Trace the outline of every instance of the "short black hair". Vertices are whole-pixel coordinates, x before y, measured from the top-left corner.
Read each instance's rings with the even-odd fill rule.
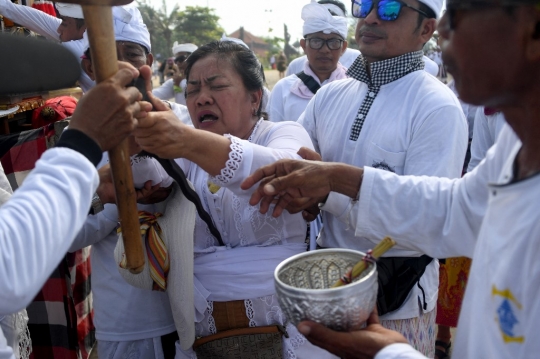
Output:
[[[347,11],[345,6],[341,1],[337,0],[319,0],[318,3],[321,4],[332,4],[337,6],[342,10],[346,17],[347,15]],[[335,16],[341,16],[337,14],[336,14],[329,10],[332,15]]]
[[[76,25],[77,29],[78,29],[82,28],[85,24],[85,20],[83,19],[75,18]]]

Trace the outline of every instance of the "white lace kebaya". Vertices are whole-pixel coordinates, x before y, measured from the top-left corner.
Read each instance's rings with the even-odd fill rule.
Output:
[[[240,189],[240,183],[250,174],[260,167],[283,158],[300,159],[296,152],[302,147],[314,148],[304,127],[292,122],[272,123],[268,121],[259,120],[248,141],[229,135],[224,135],[231,140],[229,159],[219,175],[212,177],[196,164],[184,159],[177,159],[178,163],[194,186],[206,210],[210,214],[226,245],[219,246],[218,241],[211,235],[207,226],[198,216],[195,224],[194,247],[195,256],[194,267],[195,282],[196,336],[206,336],[217,332],[212,314],[214,301],[244,300],[251,327],[275,324],[287,324],[274,294],[273,271],[282,260],[306,250],[306,224],[300,214],[291,215],[287,212],[277,218],[271,217],[271,211],[264,215],[259,212],[258,206],[250,206],[248,202],[253,190],[245,191]],[[316,358],[324,358],[327,353],[313,346],[300,335],[292,325],[288,325],[289,339],[284,339],[284,353],[286,358],[298,358],[296,353],[299,348],[305,350],[311,348]],[[193,353],[181,352],[177,345],[177,357],[194,357]]]

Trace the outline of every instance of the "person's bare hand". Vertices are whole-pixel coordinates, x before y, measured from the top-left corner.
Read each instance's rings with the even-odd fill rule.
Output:
[[[408,343],[404,336],[397,332],[387,329],[380,325],[376,309],[370,316],[367,321],[367,326],[360,330],[348,332],[337,332],[317,323],[309,321],[304,321],[298,324],[298,329],[311,343],[324,349],[336,355],[341,358],[350,359],[364,359],[373,358],[380,350],[389,345],[397,343]]]
[[[132,66],[121,69],[112,77],[98,84],[84,95],[79,102],[70,122],[70,129],[80,130],[90,137],[105,151],[114,147],[130,134],[137,125],[135,115],[141,115],[142,110],[138,101],[142,98],[137,89],[133,87],[125,87],[140,73]]]
[[[293,199],[302,198],[320,198],[325,196],[332,190],[330,178],[332,164],[315,161],[293,160],[285,159],[263,167],[257,170],[243,181],[241,188],[245,190],[250,188],[260,181],[259,187],[252,195],[250,199],[250,204],[253,205],[260,203],[260,213],[266,213],[272,203],[276,203],[272,215],[277,218],[289,205]]]
[[[172,186],[166,187],[161,187],[161,184],[152,185],[152,181],[148,180],[141,189],[136,189],[136,198],[138,203],[145,204],[150,204],[162,202],[164,200],[169,196],[172,190]],[[98,170],[100,181],[98,188],[96,191],[102,203],[109,203],[116,204],[116,196],[110,164],[106,164]]]
[[[184,79],[184,74],[183,70],[179,69],[174,73],[173,77],[173,83],[175,86],[179,86],[180,82]]]
[[[102,203],[116,203],[116,196],[115,191],[110,164],[106,164],[98,170],[99,177],[100,181],[99,185],[96,191]]]
[[[310,149],[310,148],[305,147],[301,147],[297,153],[301,157],[306,160],[315,161],[322,161],[322,158],[320,154],[315,151]]]
[[[133,133],[137,143],[143,150],[156,155],[162,158],[169,159],[181,157],[179,149],[181,135],[187,130],[188,126],[184,125],[167,105],[157,98],[149,91],[148,94],[152,103],[142,102],[143,108],[147,110],[153,105],[153,112],[144,112],[142,116],[138,117],[138,125],[136,129]]]
[[[136,190],[137,202],[143,204],[152,204],[161,202],[165,200],[169,196],[172,191],[172,186],[166,187],[161,187],[161,184],[152,185],[152,181],[147,181],[144,185],[144,187]]]
[[[318,203],[324,201],[325,197],[307,197],[305,198],[298,198],[291,200],[286,209],[290,213],[294,214],[295,213],[302,212],[303,219],[309,222],[315,220],[320,211]],[[297,153],[305,160],[317,161],[321,161],[321,157],[319,153],[306,147],[301,147]]]

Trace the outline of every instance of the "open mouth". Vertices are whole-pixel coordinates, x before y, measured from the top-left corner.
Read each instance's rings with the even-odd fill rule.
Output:
[[[213,114],[209,113],[204,113],[206,114],[201,114],[198,119],[200,123],[206,123],[216,121],[218,120],[218,117]]]

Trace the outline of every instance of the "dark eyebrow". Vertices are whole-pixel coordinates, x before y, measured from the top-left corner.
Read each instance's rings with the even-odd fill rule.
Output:
[[[142,45],[130,42],[122,41],[118,41],[119,43],[123,45],[128,49],[135,50],[139,50],[144,52],[144,49]]]
[[[220,75],[216,75],[205,79],[204,80],[206,83],[210,83],[217,79],[218,78],[223,76]],[[195,85],[199,85],[200,83],[200,81],[196,80],[192,80],[188,81],[188,84]]]

